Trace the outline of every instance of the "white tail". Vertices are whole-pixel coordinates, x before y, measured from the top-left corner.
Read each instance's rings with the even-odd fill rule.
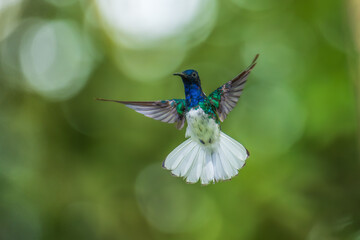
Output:
[[[163,164],[164,167],[172,172],[176,176],[185,178],[188,183],[195,183],[200,179],[202,184],[206,185],[213,181],[214,182],[230,179],[238,174],[238,170],[242,168],[245,164],[245,160],[249,157],[249,153],[241,144],[224,133],[220,131],[220,137],[219,141],[209,146],[200,145],[199,143],[190,138],[181,144],[168,155]]]

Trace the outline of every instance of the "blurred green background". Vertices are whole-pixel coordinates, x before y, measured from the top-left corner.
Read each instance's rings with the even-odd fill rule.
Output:
[[[0,239],[8,240],[23,239],[229,239],[306,239],[311,240],[360,239],[360,179],[358,151],[358,108],[356,103],[359,77],[360,25],[360,1],[318,0],[313,1],[277,0],[0,0]],[[162,162],[170,151],[184,141],[185,130],[177,131],[174,126],[147,118],[121,105],[94,101],[96,97],[124,100],[157,100],[184,97],[182,82],[170,74],[190,68],[198,70],[206,94],[231,79],[248,66],[257,52],[261,55],[238,105],[222,125],[222,130],[245,145],[252,152],[247,164],[233,180],[208,186],[190,185],[161,168]]]

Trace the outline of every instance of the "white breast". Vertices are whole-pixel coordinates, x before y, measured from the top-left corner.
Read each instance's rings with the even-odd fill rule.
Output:
[[[208,146],[212,145],[218,142],[220,134],[220,128],[218,124],[211,118],[200,108],[191,110],[186,114],[186,118],[188,125],[186,132],[186,137],[190,137],[196,141],[201,145]]]

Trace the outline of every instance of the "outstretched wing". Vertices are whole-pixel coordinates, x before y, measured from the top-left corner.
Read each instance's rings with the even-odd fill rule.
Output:
[[[121,103],[134,110],[146,116],[163,122],[172,123],[177,123],[177,129],[182,129],[184,125],[185,120],[184,116],[185,108],[185,100],[181,99],[177,99],[158,101],[137,102],[135,101],[122,101],[103,99],[96,99],[102,101],[108,101],[112,102]]]
[[[211,103],[215,108],[220,120],[224,121],[230,111],[234,108],[240,97],[244,88],[244,86],[248,76],[253,68],[255,67],[257,58],[258,58],[259,54],[257,54],[251,64],[247,69],[242,72],[232,80],[226,83],[217,89],[208,96],[208,98]]]

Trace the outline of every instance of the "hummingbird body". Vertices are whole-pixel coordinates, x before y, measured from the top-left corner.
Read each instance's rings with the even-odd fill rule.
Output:
[[[230,179],[238,174],[238,170],[245,166],[245,161],[249,156],[249,152],[238,142],[221,131],[220,125],[220,121],[224,121],[227,115],[235,106],[241,94],[248,76],[256,64],[257,54],[251,65],[232,80],[219,87],[208,96],[202,91],[200,80],[198,73],[194,70],[187,70],[181,73],[173,74],[180,76],[183,82],[185,91],[185,99],[176,99],[148,102],[135,102],[98,99],[104,101],[110,101],[122,103],[140,113],[160,121],[171,123],[177,123],[176,127],[179,129],[183,128],[185,120],[188,124],[185,135],[188,139],[172,151],[167,157],[163,163],[163,167],[171,171],[173,175],[183,177],[188,183],[195,183],[200,180],[205,185],[214,182]]]
[[[220,124],[213,119],[211,115],[206,114],[204,110],[200,107],[196,108],[192,108],[186,115],[186,120],[188,125],[185,136],[193,139],[201,145],[208,147],[212,147],[218,141],[220,134]]]

